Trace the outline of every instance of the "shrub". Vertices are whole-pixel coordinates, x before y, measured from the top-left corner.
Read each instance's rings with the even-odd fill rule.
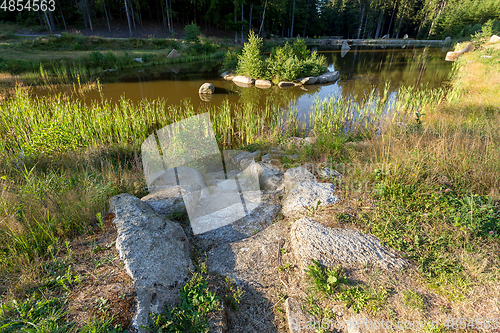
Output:
[[[200,34],[201,34],[200,29],[196,24],[192,23],[189,25],[185,26],[184,30],[186,35],[185,40],[188,42],[199,42],[199,38]]]
[[[239,52],[229,50],[225,53],[222,65],[222,68],[226,70],[232,70],[236,69],[238,62],[238,60]]]
[[[262,38],[260,38],[252,31],[250,31],[248,41],[244,46],[242,53],[238,58],[237,73],[242,75],[246,75],[252,77],[256,79],[262,77],[264,73],[263,70],[263,62],[260,54],[260,50],[262,43]]]

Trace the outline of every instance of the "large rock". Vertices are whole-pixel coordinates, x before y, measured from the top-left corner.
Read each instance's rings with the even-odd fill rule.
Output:
[[[261,189],[266,191],[270,191],[281,190],[283,183],[283,172],[275,168],[271,164],[258,162],[251,165],[247,169],[249,173],[256,172],[259,178],[259,182]]]
[[[319,203],[319,207],[334,204],[340,201],[337,195],[334,194],[335,186],[329,183],[303,182],[298,182],[286,195],[282,202],[282,212],[285,217],[293,217],[304,214],[309,213],[311,209],[318,207],[318,201]]]
[[[298,82],[303,85],[308,85],[315,84],[317,80],[317,77],[303,77],[305,78],[298,79]]]
[[[490,38],[489,42],[492,43],[500,42],[500,36],[494,35]]]
[[[199,94],[210,94],[210,95],[214,93],[215,92],[215,88],[213,84],[209,83],[203,83],[199,89]]]
[[[405,260],[400,258],[392,251],[384,247],[378,239],[373,236],[361,233],[360,231],[348,229],[328,228],[308,218],[304,218],[295,222],[292,226],[290,233],[290,240],[293,251],[302,269],[306,269],[312,262],[312,259],[318,260],[322,265],[329,266],[334,266],[338,264],[368,264],[375,265],[388,270],[401,269],[408,265]]]
[[[268,80],[263,80],[259,79],[255,81],[255,86],[259,88],[271,88],[272,86],[272,82]]]
[[[460,56],[465,53],[470,52],[471,52],[475,49],[474,44],[470,43],[468,43],[464,48],[458,51],[452,52],[447,52],[445,59],[447,61],[455,61]]]
[[[159,171],[155,174],[151,176],[152,181],[148,185],[150,193],[163,188],[169,188],[174,186],[181,185],[185,188],[187,188],[190,190],[200,190],[207,187],[206,186],[204,179],[200,172],[195,169],[187,167],[177,167]]]
[[[253,78],[245,76],[236,76],[233,78],[233,82],[237,85],[243,87],[248,87],[252,86],[255,82],[255,81]]]
[[[336,72],[329,72],[324,74],[317,77],[317,83],[323,84],[326,83],[331,83],[335,82],[339,79],[340,75],[338,71],[334,71]]]
[[[285,193],[287,193],[299,182],[317,182],[316,177],[304,167],[298,167],[292,168],[287,170],[284,174],[284,181]]]
[[[173,186],[171,187],[162,188],[141,198],[141,200],[145,202],[150,205],[153,210],[158,214],[166,215],[175,214],[186,214],[186,208],[182,197],[181,186]]]
[[[248,212],[245,217],[241,218],[230,224],[196,235],[198,246],[206,250],[214,246],[237,241],[247,238],[265,229],[273,223],[278,217],[281,207],[270,195],[264,195],[259,191],[248,191],[243,193],[243,198],[246,204],[246,208]],[[222,220],[226,219],[232,215],[239,216],[241,208],[241,204],[235,204],[210,214],[201,217],[202,221],[197,221],[206,225],[216,225]],[[256,207],[252,206],[252,200],[258,200],[260,201]]]
[[[176,49],[174,49],[167,55],[167,59],[173,59],[181,57],[181,56]]]
[[[158,313],[164,310],[164,303],[175,305],[178,301],[178,294],[180,289],[188,280],[190,271],[194,268],[189,255],[190,247],[186,236],[180,225],[156,214],[148,204],[129,194],[121,194],[110,199],[110,210],[115,213],[116,217],[113,222],[116,226],[118,235],[116,240],[116,244],[120,257],[124,262],[126,271],[132,280],[136,291],[136,312],[132,320],[132,327],[141,331],[141,325],[147,325],[150,312]]]

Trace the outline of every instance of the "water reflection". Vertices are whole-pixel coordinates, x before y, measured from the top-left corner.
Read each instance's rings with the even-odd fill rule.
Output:
[[[229,103],[256,104],[263,108],[268,102],[278,107],[296,106],[302,119],[307,114],[314,100],[327,98],[333,95],[351,96],[357,102],[374,89],[379,92],[388,86],[391,97],[401,86],[415,86],[433,88],[440,87],[447,80],[452,64],[444,60],[446,50],[435,48],[402,48],[382,49],[378,46],[368,47],[354,46],[348,50],[344,48],[319,50],[327,59],[329,71],[339,70],[341,78],[337,83],[328,85],[312,85],[283,89],[274,86],[270,89],[248,88],[240,87],[219,77],[220,61],[210,61],[202,63],[179,64],[104,73],[99,77],[103,83],[101,93],[93,91],[85,95],[84,99],[87,103],[103,98],[117,102],[122,96],[133,101],[163,98],[167,100],[167,104],[180,104],[184,100],[189,99],[195,108],[220,105],[227,99]],[[198,89],[204,82],[211,82],[215,87],[215,92],[211,98],[199,98]]]

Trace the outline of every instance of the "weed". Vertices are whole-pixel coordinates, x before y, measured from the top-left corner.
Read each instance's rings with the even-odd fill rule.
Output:
[[[288,262],[279,267],[280,272],[282,272],[286,270],[289,270],[291,268],[291,264]]]
[[[244,290],[241,287],[237,286],[234,280],[228,276],[226,276],[225,279],[226,292],[226,296],[224,297],[224,301],[228,304],[231,310],[234,311],[238,310],[238,305],[240,302],[244,294]]]
[[[182,303],[177,307],[172,308],[166,303],[166,310],[160,314],[151,314],[152,323],[149,328],[156,329],[162,332],[205,332],[208,328],[208,324],[206,316],[209,312],[219,307],[219,298],[212,292],[208,290],[208,284],[205,278],[199,272],[195,272],[189,282],[180,290],[179,295]]]
[[[424,306],[424,302],[423,297],[419,294],[412,290],[408,290],[403,292],[403,303],[410,307],[417,310],[423,310]]]
[[[337,289],[339,285],[345,283],[346,279],[343,274],[342,266],[338,266],[335,268],[327,268],[319,263],[319,261],[313,259],[313,265],[309,265],[306,274],[310,277],[314,287],[318,291],[332,296]]]

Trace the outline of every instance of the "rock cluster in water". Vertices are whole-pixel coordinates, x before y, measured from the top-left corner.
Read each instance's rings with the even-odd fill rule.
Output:
[[[316,84],[323,84],[334,83],[341,77],[338,71],[333,72],[327,72],[323,74],[316,77],[306,77],[297,79],[296,82],[282,81],[277,84],[281,88],[295,87],[298,86]],[[273,83],[268,80],[262,80],[260,79],[256,80],[250,77],[240,75],[236,76],[231,72],[225,72],[220,75],[226,80],[231,81],[237,85],[243,87],[248,87],[255,86],[259,88],[268,88],[272,87]]]

